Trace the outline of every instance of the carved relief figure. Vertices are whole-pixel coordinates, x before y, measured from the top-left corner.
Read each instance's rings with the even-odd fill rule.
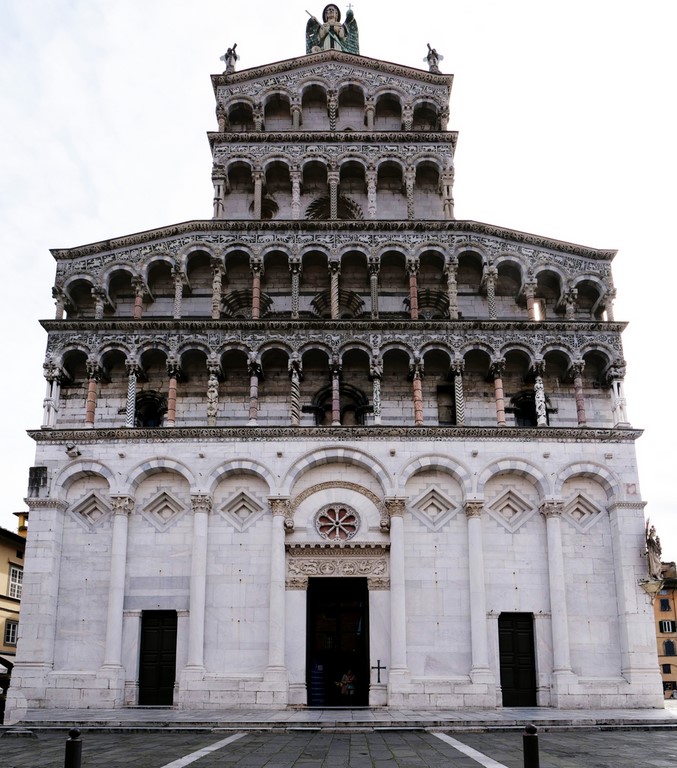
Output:
[[[312,14],[306,25],[306,54],[315,53],[325,50],[338,49],[348,53],[359,54],[359,39],[358,28],[352,10],[347,11],[345,24],[341,24],[341,12],[335,4],[328,4],[323,11],[321,24]]]

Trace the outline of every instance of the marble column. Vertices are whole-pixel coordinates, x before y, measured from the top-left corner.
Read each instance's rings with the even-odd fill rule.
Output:
[[[289,267],[291,275],[291,319],[299,319],[300,315],[300,279],[302,267],[300,256],[290,256],[289,263]]]
[[[524,290],[526,298],[527,308],[529,320],[534,321],[538,320],[537,319],[535,293],[536,286],[537,284],[535,279],[531,278],[526,281],[524,286]]]
[[[206,495],[198,494],[191,496],[193,514],[193,531],[191,557],[188,652],[187,667],[204,669],[204,644],[208,543],[209,514],[212,507],[212,499]]]
[[[125,427],[132,428],[135,426],[136,390],[137,377],[140,372],[140,368],[136,362],[131,360],[126,360],[125,364],[127,369],[128,377],[127,395],[125,417]]]
[[[93,286],[91,289],[91,294],[94,301],[94,319],[103,319],[104,311],[106,300],[106,292],[101,286]]]
[[[301,218],[301,177],[302,179],[301,171],[297,169],[290,170],[290,176],[292,188],[291,192],[292,196],[291,199],[292,219],[297,220]]]
[[[412,320],[419,320],[418,295],[417,275],[419,267],[418,261],[414,259],[407,259],[407,271],[409,278],[409,282],[410,316]]]
[[[252,176],[254,185],[253,218],[256,220],[261,220],[263,188],[263,172],[257,169],[252,172]]]
[[[207,424],[210,428],[216,426],[218,413],[219,399],[219,375],[221,371],[219,364],[214,362],[208,362],[208,370],[209,376],[207,390]]]
[[[142,278],[138,277],[132,278],[132,286],[134,290],[134,297],[133,319],[136,320],[141,320],[143,316],[143,299],[145,291],[145,287]]]
[[[340,296],[339,288],[340,262],[338,259],[333,259],[329,261],[330,281],[330,303],[331,319],[339,319],[340,311],[340,306],[339,302]]]
[[[564,297],[565,311],[565,320],[571,321],[575,319],[576,313],[578,290],[573,288],[567,291]]]
[[[371,165],[366,172],[367,194],[367,205],[368,217],[371,219],[375,219],[377,215],[377,170]]]
[[[220,165],[214,165],[212,172],[212,179],[214,192],[213,201],[213,219],[223,219],[225,216],[225,202],[226,180],[227,178],[224,166]]]
[[[336,126],[338,114],[338,96],[336,90],[330,90],[327,95],[327,107],[331,132],[336,130]]]
[[[374,131],[375,115],[375,100],[374,96],[367,96],[365,99],[365,111],[366,131]]]
[[[490,369],[490,376],[494,379],[495,402],[497,422],[497,426],[506,426],[505,404],[504,400],[503,381],[503,376],[505,368],[505,360],[501,359],[492,362]]]
[[[135,501],[133,497],[125,495],[111,496],[113,512],[110,571],[108,587],[108,601],[104,658],[104,667],[120,667],[122,663],[122,637],[128,534],[128,519],[134,509]]]
[[[98,384],[101,378],[101,369],[96,361],[87,359],[86,365],[88,380],[86,398],[85,428],[93,428],[95,423],[95,415],[97,399],[97,392]]]
[[[612,366],[607,373],[607,383],[611,390],[614,426],[629,426],[626,409],[626,402],[623,385],[624,368],[617,366]]]
[[[422,378],[423,374],[423,362],[417,361],[410,365],[410,376],[412,380],[413,405],[414,409],[414,422],[416,426],[423,426],[424,421],[423,416]]]
[[[465,502],[465,510],[467,521],[470,609],[471,649],[472,658],[471,667],[471,679],[475,682],[489,682],[494,679],[489,666],[488,635],[483,546],[482,516],[484,502],[475,500]]]
[[[494,266],[485,267],[484,278],[484,282],[487,294],[487,298],[489,315],[489,319],[496,320],[497,316],[496,297],[495,290],[497,275],[497,270]]]
[[[454,220],[454,201],[453,194],[454,172],[453,167],[444,172],[441,177],[441,184],[443,203],[443,214],[445,219],[450,220]]]
[[[302,116],[302,109],[300,101],[297,97],[292,97],[290,108],[292,120],[292,126],[293,130],[299,130],[301,126]]]
[[[370,362],[370,377],[372,381],[373,392],[372,396],[374,425],[381,425],[381,382],[383,374],[383,365],[381,360],[378,358]]]
[[[44,375],[46,380],[46,392],[43,404],[43,428],[53,428],[56,423],[56,419],[59,408],[61,371],[57,365],[48,360],[43,366]]]
[[[52,288],[52,296],[55,301],[55,320],[64,320],[64,314],[66,301],[66,297],[64,292],[56,286]]]
[[[179,364],[177,360],[171,358],[167,360],[167,371],[169,379],[167,405],[167,414],[165,422],[167,427],[174,427],[176,423],[177,386],[179,371]]]
[[[405,169],[405,184],[407,207],[407,216],[409,220],[413,220],[415,217],[415,172],[416,174],[415,168],[409,167]]]
[[[577,422],[579,426],[585,426],[587,422],[585,407],[585,400],[583,390],[582,374],[584,369],[585,364],[583,360],[579,360],[572,364],[573,378],[577,417]]]
[[[330,170],[327,175],[330,205],[330,219],[335,220],[338,218],[338,194],[340,175],[338,170]]]
[[[546,500],[540,504],[540,511],[546,521],[546,529],[548,564],[548,571],[551,617],[553,657],[553,673],[571,673],[569,631],[568,613],[566,599],[566,577],[562,544],[561,523],[561,517],[563,506],[562,501]]]
[[[181,319],[182,311],[183,285],[184,287],[185,276],[179,267],[175,266],[173,270],[175,294],[174,295],[173,318],[176,320]]]
[[[248,371],[250,378],[249,418],[247,426],[257,426],[258,410],[259,384],[259,378],[262,373],[261,365],[252,354],[248,362]]]
[[[211,317],[214,321],[220,319],[221,315],[222,285],[223,276],[224,272],[222,260],[219,258],[213,258],[211,263],[212,269],[212,288],[211,311]]]
[[[334,361],[331,365],[332,393],[332,426],[341,426],[340,396],[340,383],[341,365],[338,361]]]
[[[289,499],[276,497],[269,498],[269,502],[272,518],[270,549],[269,621],[269,632],[268,663],[266,671],[266,678],[286,678],[285,655],[285,583],[286,571],[285,548],[285,517],[289,507]]]
[[[391,666],[389,674],[389,687],[397,686],[408,673],[407,662],[405,580],[405,561],[403,520],[406,504],[406,500],[402,498],[385,498],[385,504],[390,520],[390,563],[391,625]]]
[[[533,370],[535,375],[534,386],[534,397],[537,422],[537,427],[542,427],[547,426],[547,419],[546,400],[545,396],[543,378],[545,367],[545,362],[541,360],[534,363]]]
[[[450,259],[445,266],[445,273],[447,280],[448,309],[450,320],[459,320],[458,296],[457,275],[458,262],[457,259]]]
[[[372,319],[378,319],[379,315],[379,303],[378,280],[380,268],[380,258],[375,255],[370,255],[368,259],[368,267],[370,279],[371,316]]]
[[[454,380],[454,394],[455,416],[455,422],[457,426],[465,426],[465,404],[463,383],[464,359],[452,361],[451,370]]]
[[[302,364],[296,352],[288,362],[288,367],[290,379],[290,425],[294,427],[300,426],[301,410],[301,398],[300,385],[302,373]]]
[[[402,108],[402,124],[403,130],[408,131],[412,131],[413,121],[413,105],[410,103],[405,103]]]
[[[260,257],[252,257],[250,261],[250,267],[252,275],[252,300],[251,315],[253,320],[260,319],[261,309],[261,279],[264,271],[263,262]]]

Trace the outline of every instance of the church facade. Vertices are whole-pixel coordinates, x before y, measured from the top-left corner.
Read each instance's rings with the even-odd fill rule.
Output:
[[[211,134],[214,217],[54,252],[56,318],[45,322],[47,395],[27,497],[30,517],[18,651],[9,708],[119,707],[149,704],[188,708],[317,706],[486,707],[662,707],[651,603],[638,584],[645,572],[643,507],[634,444],[640,433],[627,422],[623,393],[622,323],[613,319],[612,253],[453,217],[454,133],[447,129],[452,76],[440,74],[434,49],[426,72],[359,55],[354,17],[341,29],[331,11],[328,24],[309,20],[307,55],[238,72],[230,49],[224,74],[213,76],[218,129]]]

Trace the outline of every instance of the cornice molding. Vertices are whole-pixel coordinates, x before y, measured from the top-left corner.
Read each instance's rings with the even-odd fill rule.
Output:
[[[155,241],[194,234],[198,240],[206,234],[236,233],[266,232],[325,233],[329,232],[344,233],[364,232],[369,233],[445,233],[474,234],[500,238],[515,243],[548,249],[593,260],[611,261],[616,254],[615,250],[596,249],[470,220],[419,220],[414,222],[407,220],[332,220],[328,221],[288,220],[269,221],[251,220],[227,220],[204,219],[183,222],[67,249],[49,249],[56,261],[65,261],[150,243]]]
[[[502,332],[515,331],[534,334],[543,333],[591,333],[620,334],[627,326],[627,322],[609,321],[592,322],[586,321],[549,321],[535,322],[527,320],[522,321],[472,320],[409,320],[405,319],[389,320],[332,320],[322,319],[294,320],[276,319],[248,320],[239,318],[214,320],[209,318],[179,320],[151,318],[140,320],[93,320],[62,320],[44,319],[39,322],[45,330],[51,333],[64,332],[123,332],[135,334],[140,332],[215,331],[266,332],[323,331],[327,333],[352,332],[407,332],[418,335],[422,334],[481,331],[488,332]]]
[[[409,78],[434,85],[452,87],[454,75],[450,74],[435,74],[430,72],[360,55],[350,54],[335,49],[322,52],[304,55],[228,74],[223,73],[210,75],[215,94],[219,86],[230,86],[244,83],[260,78],[272,76],[283,72],[316,66],[318,64],[335,61],[366,69],[382,72],[393,76]]]
[[[634,442],[643,434],[643,430],[630,428],[555,428],[551,427],[531,428],[509,427],[423,427],[401,426],[337,427],[197,427],[144,429],[140,428],[56,429],[28,430],[28,435],[37,443],[58,445],[67,442],[76,442],[80,445],[110,442],[137,443],[164,443],[196,440],[215,442],[270,442],[278,440],[289,442],[306,442],[312,440],[321,440],[345,442],[391,441],[461,442],[473,441],[488,442],[518,442],[617,443]]]
[[[239,143],[243,144],[260,143],[293,143],[312,142],[320,144],[325,143],[364,143],[375,144],[386,143],[390,144],[397,143],[409,144],[416,143],[437,143],[444,144],[451,143],[455,148],[458,137],[458,131],[431,132],[405,131],[392,132],[360,131],[324,131],[312,132],[299,130],[295,131],[290,130],[283,132],[278,131],[242,132],[208,132],[207,136],[212,147],[220,143]]]

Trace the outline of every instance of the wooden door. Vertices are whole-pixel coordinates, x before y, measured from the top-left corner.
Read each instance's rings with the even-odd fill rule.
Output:
[[[142,614],[139,677],[139,705],[172,705],[174,689],[176,665],[176,650],[177,616],[176,611],[144,611]]]
[[[533,615],[526,613],[504,613],[499,616],[498,628],[499,632],[500,676],[502,689],[503,707],[525,707],[536,706],[536,679],[533,622]]]

